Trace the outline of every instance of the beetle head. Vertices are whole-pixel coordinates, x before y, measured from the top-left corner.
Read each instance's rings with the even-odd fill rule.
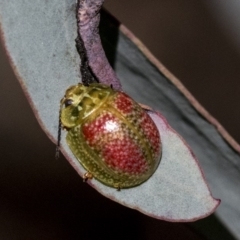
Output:
[[[64,97],[61,101],[61,114],[60,116],[62,125],[67,128],[71,128],[82,123],[84,119],[88,117],[102,105],[108,97],[109,95],[114,93],[114,91],[111,87],[101,84],[97,83],[93,83],[88,86],[84,86],[83,84],[74,85],[67,89]]]

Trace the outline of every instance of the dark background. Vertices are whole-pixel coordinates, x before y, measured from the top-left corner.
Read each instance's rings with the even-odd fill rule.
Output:
[[[0,144],[0,239],[97,239],[219,239],[233,239],[217,219],[213,216],[194,224],[170,223],[149,218],[133,210],[126,208],[103,197],[87,185],[82,183],[81,179],[62,156],[58,161],[54,159],[55,147],[46,136],[40,128],[7,61],[5,53],[1,47],[0,52],[0,92],[1,96],[0,107]],[[238,82],[240,78],[240,55],[237,46],[233,44],[232,36],[229,36],[203,1],[163,0],[153,1],[145,0],[106,0],[106,8],[111,12],[138,36],[167,68],[178,77],[208,111],[212,113],[240,143],[239,109],[240,95],[240,86]]]

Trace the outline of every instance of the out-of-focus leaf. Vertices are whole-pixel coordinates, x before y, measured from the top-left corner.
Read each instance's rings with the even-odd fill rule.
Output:
[[[75,1],[70,0],[63,2],[52,1],[48,2],[26,2],[22,0],[11,2],[0,0],[0,17],[5,45],[11,58],[12,64],[35,112],[40,123],[52,140],[56,137],[58,119],[59,101],[67,87],[79,81],[79,59],[73,41],[76,36]],[[138,101],[150,105],[162,112],[173,127],[188,141],[198,158],[206,173],[206,177],[209,182],[215,196],[223,199],[223,203],[218,212],[218,216],[232,220],[232,227],[237,230],[237,220],[239,212],[236,206],[240,195],[240,190],[235,188],[234,182],[239,181],[239,155],[231,149],[212,126],[202,118],[183,95],[142,53],[127,36],[120,32],[112,22],[106,21],[103,30],[103,38],[107,52],[111,54],[117,73],[121,80],[126,91]],[[76,169],[79,170],[78,163],[72,162]],[[128,189],[119,194],[127,194]]]

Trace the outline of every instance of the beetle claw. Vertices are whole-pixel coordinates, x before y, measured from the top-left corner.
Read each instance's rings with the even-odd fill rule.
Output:
[[[86,172],[83,177],[83,182],[87,182],[88,179],[92,179],[93,177],[93,176],[90,172]]]
[[[121,184],[116,184],[115,187],[117,191],[120,191],[121,189]]]

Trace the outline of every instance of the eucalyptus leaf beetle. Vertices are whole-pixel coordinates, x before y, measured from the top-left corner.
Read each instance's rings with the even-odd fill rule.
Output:
[[[68,88],[63,99],[61,100],[60,119],[62,126],[68,131],[66,139],[68,145],[77,159],[87,172],[86,176],[91,176],[106,185],[117,189],[134,187],[146,181],[155,171],[159,164],[161,156],[161,143],[159,131],[153,121],[142,107],[126,94],[122,92],[117,91],[106,85],[98,83],[93,83],[88,86],[80,84]]]

